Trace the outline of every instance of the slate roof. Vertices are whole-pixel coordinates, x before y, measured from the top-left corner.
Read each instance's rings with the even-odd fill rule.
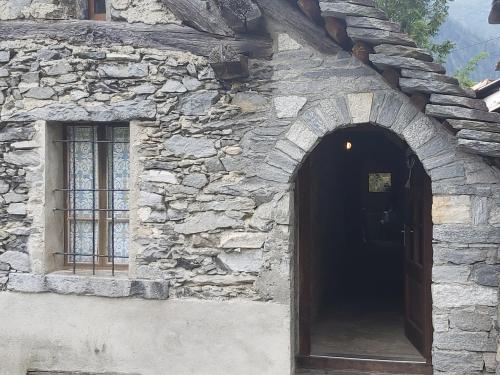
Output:
[[[416,46],[415,42],[406,34],[401,31],[400,25],[390,21],[384,12],[376,8],[373,0],[298,0],[299,6],[310,19],[314,20],[318,11],[324,20],[325,28],[332,38],[359,58],[379,71],[393,87],[411,96],[416,103],[423,103],[422,108],[426,114],[439,120],[456,132],[459,145],[464,151],[500,159],[500,134],[500,113],[490,112],[484,100],[477,98],[474,90],[461,87],[456,79],[445,74],[445,67],[435,62],[430,54]],[[495,0],[493,8],[500,13],[500,0]]]

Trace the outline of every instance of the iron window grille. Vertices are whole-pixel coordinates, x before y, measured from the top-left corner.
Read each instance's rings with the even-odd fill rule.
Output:
[[[55,209],[64,213],[64,251],[56,254],[64,255],[64,264],[75,273],[77,268],[91,268],[93,274],[99,269],[110,269],[113,276],[116,268],[126,268],[128,263],[129,187],[129,127],[122,125],[77,125],[64,126],[64,138],[55,142],[63,142],[64,162],[64,186],[57,190],[64,194],[64,207]]]

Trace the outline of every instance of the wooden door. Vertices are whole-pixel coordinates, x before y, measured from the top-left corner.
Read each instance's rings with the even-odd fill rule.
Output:
[[[295,206],[296,208],[295,217],[297,224],[296,243],[298,243],[298,279],[299,289],[297,298],[299,309],[298,313],[299,317],[299,333],[298,352],[300,356],[309,356],[311,352],[311,304],[312,294],[311,271],[311,256],[310,252],[311,246],[311,219],[310,196],[310,163],[308,159],[299,171],[295,188]]]
[[[432,200],[431,182],[420,163],[415,158],[413,162],[407,187],[407,208],[405,218],[404,234],[405,254],[405,329],[407,337],[426,359],[430,365],[432,339],[432,308],[431,285],[432,255],[432,218],[431,214]]]

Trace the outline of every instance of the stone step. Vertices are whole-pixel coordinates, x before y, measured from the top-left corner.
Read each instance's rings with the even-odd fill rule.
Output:
[[[297,369],[295,373],[295,375],[405,375],[403,374],[390,374],[375,372],[361,372],[357,371],[327,370],[304,369]]]

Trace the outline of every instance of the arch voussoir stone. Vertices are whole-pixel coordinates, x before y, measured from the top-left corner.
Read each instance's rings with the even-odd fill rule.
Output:
[[[403,105],[403,101],[399,95],[393,92],[385,94],[385,99],[380,109],[380,111],[374,124],[387,128],[392,128],[401,108]]]
[[[299,162],[303,159],[306,154],[306,152],[294,143],[287,139],[281,139],[283,140],[279,140],[276,144],[276,149],[277,149],[283,152],[298,162]]]
[[[267,163],[272,166],[276,167],[291,175],[293,174],[300,161],[293,158],[284,152],[275,148],[270,154],[267,159]]]
[[[431,169],[436,168],[432,162],[437,157],[440,155],[454,154],[453,144],[456,143],[455,139],[452,135],[447,133],[443,131],[438,131],[431,139],[420,147],[417,151],[421,162],[428,173]]]
[[[429,141],[436,132],[436,127],[432,120],[425,115],[421,115],[414,118],[403,130],[401,134],[400,134],[410,147],[417,153],[419,148]]]
[[[400,109],[398,114],[395,119],[391,129],[397,134],[401,134],[405,127],[413,121],[414,118],[420,114],[420,112],[411,101],[407,99],[403,103]]]
[[[313,131],[302,119],[298,119],[290,128],[286,135],[286,139],[287,139],[306,152],[308,152],[313,149],[316,144],[319,140],[320,136]]]
[[[385,101],[386,93],[385,91],[379,91],[374,93],[374,95],[371,109],[370,122],[374,124],[377,123],[377,119],[381,110],[382,106],[383,105]]]
[[[365,123],[369,123],[370,121],[372,106],[374,95],[372,92],[349,94],[347,94],[347,101],[351,118],[351,122],[354,124]]]
[[[309,109],[302,114],[301,118],[310,128],[316,134],[320,137],[322,137],[333,129],[335,128],[335,122],[328,116],[324,114],[322,110],[318,107],[314,107]]]
[[[329,117],[332,121],[329,130],[332,131],[339,127],[348,125],[352,123],[351,117],[346,98],[342,96],[326,99],[320,102],[319,107],[325,116]]]

